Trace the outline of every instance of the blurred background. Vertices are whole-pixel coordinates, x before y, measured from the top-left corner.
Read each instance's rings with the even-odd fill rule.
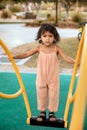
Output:
[[[5,43],[9,49],[14,49],[16,50],[11,50],[12,53],[17,54],[21,52],[23,53],[25,51],[29,50],[29,48],[31,49],[32,47],[36,45],[36,40],[35,42],[36,35],[40,25],[45,22],[47,22],[51,23],[55,25],[58,31],[61,38],[61,41],[58,43],[68,55],[74,58],[75,58],[77,51],[80,39],[82,35],[83,29],[84,28],[83,23],[87,23],[87,1],[85,0],[0,0],[0,37]],[[72,69],[72,66],[67,64],[62,61],[61,64],[62,67],[66,67],[69,68],[69,65]],[[36,63],[35,61],[35,65],[33,65],[34,61],[31,61],[32,64],[28,63],[27,64],[28,68],[30,66],[36,67]],[[0,54],[4,55],[2,47],[0,48]],[[33,58],[36,59],[36,57]],[[14,48],[17,47],[16,49]]]
[[[71,28],[72,26],[76,27],[78,22],[82,22],[87,21],[87,1],[85,0],[24,0],[0,0],[0,20],[3,19],[9,19],[9,18],[14,20],[23,19],[33,19],[33,20],[32,24],[37,25],[41,24],[44,21],[49,21],[55,24],[56,25],[64,27],[69,25]]]

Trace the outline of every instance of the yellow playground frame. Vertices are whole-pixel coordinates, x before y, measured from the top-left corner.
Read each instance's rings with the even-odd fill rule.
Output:
[[[14,94],[10,94],[9,96],[9,94],[5,94],[0,92],[0,97],[3,98],[15,98],[21,94],[22,92],[24,100],[27,112],[28,116],[27,121],[28,124],[30,124],[30,119],[32,115],[31,114],[30,106],[29,103],[26,93],[24,85],[20,74],[17,66],[13,58],[12,57],[11,53],[10,52],[4,42],[0,39],[0,44],[5,51],[8,56],[9,60],[10,60],[15,71],[20,85],[20,90]]]
[[[82,35],[79,46],[77,53],[76,59],[76,63],[75,63],[73,71],[70,85],[67,99],[64,115],[64,126],[66,129],[68,125],[67,121],[70,105],[73,101],[74,103],[74,104],[71,120],[69,127],[69,130],[83,130],[84,119],[86,104],[87,98],[86,93],[87,95],[87,86],[86,82],[87,78],[87,25],[85,25],[85,28]],[[28,124],[30,124],[30,119],[32,116],[31,111],[25,89],[22,79],[16,64],[10,52],[5,44],[2,40],[0,40],[0,44],[5,51],[8,56],[9,60],[10,60],[15,71],[20,85],[20,89],[17,93],[9,95],[10,94],[5,94],[0,92],[0,97],[3,98],[14,98],[20,95],[21,94],[23,94],[25,104],[28,116],[27,121]],[[78,66],[80,63],[80,71],[79,75],[78,82],[75,93],[73,94],[75,95],[72,95],[74,84],[75,79],[78,68]],[[79,118],[79,122],[78,120]]]
[[[86,79],[87,75],[87,25],[85,25],[85,28],[82,35],[78,49],[76,59],[76,63],[75,63],[72,75],[72,77],[69,89],[66,105],[64,116],[64,120],[67,124],[67,119],[70,105],[73,101],[74,102],[74,106],[71,119],[70,126],[69,130],[83,130],[84,119],[85,109],[86,102],[87,96],[86,98],[87,90],[87,86],[86,81],[87,83],[87,77]],[[72,95],[74,85],[74,81],[75,81],[76,74],[78,67],[79,63],[80,65],[80,70],[79,75],[78,82],[75,93],[76,94]],[[67,125],[68,124],[64,125],[67,126]]]

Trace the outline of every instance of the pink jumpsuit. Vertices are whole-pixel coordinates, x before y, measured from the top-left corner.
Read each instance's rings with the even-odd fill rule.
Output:
[[[59,98],[59,85],[60,87],[59,82],[59,66],[58,59],[56,51],[56,45],[55,48],[53,52],[51,53],[46,53],[41,50],[41,46],[40,48],[40,52],[38,57],[37,66],[37,77],[36,81],[37,95],[38,110],[43,111],[45,111],[48,107],[49,111],[54,112],[56,112],[58,108]]]

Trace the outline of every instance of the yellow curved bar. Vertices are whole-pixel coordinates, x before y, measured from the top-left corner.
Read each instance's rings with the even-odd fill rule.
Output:
[[[69,99],[70,103],[73,103],[75,101],[76,93],[76,91],[73,96],[72,93],[69,93]]]
[[[72,116],[69,130],[78,130],[76,129],[81,130],[83,130],[84,120],[85,115],[85,111],[87,100],[87,26],[86,24],[84,39],[84,43],[82,55],[81,60],[81,64],[79,77],[77,87],[77,93],[74,105]]]
[[[11,53],[10,52],[4,42],[0,39],[0,44],[5,51],[8,56],[9,60],[10,60],[15,71],[19,82],[20,86],[23,91],[23,96],[25,104],[27,111],[29,121],[30,121],[31,115],[32,117],[30,107],[26,93],[25,89],[21,76],[19,72],[16,64],[13,58],[12,57]],[[30,123],[30,122],[26,122],[29,123]]]
[[[73,71],[70,85],[67,99],[66,106],[64,114],[64,120],[66,123],[68,116],[68,115],[70,104],[71,102],[75,101],[76,93],[76,91],[73,97],[72,94],[73,89],[76,76],[77,71],[78,69],[78,65],[80,62],[82,52],[84,40],[84,36],[85,32],[83,32],[82,35],[79,45],[78,52],[77,50],[76,60],[75,61],[77,62],[75,62]]]
[[[22,89],[19,90],[19,91],[14,94],[8,94],[0,93],[0,97],[3,98],[15,98],[21,94],[22,93]]]

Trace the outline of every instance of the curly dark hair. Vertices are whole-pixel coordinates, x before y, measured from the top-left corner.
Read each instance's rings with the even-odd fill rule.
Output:
[[[41,37],[41,35],[48,31],[49,32],[53,34],[55,39],[55,43],[59,42],[60,38],[59,34],[56,29],[54,25],[47,23],[43,23],[39,29],[37,35],[36,40],[39,40]],[[43,43],[41,41],[38,43]]]

